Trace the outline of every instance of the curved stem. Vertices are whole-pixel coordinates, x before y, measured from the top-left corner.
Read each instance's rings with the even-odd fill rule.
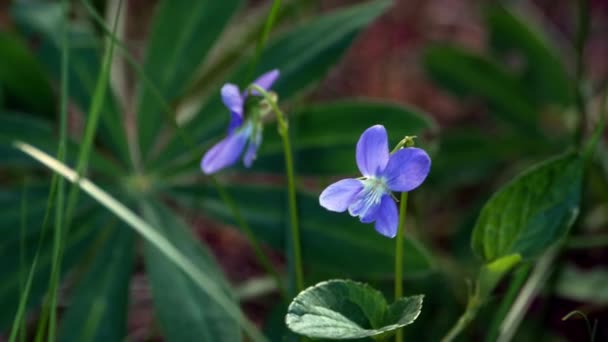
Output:
[[[403,242],[407,209],[408,192],[406,192],[401,193],[400,212],[396,241],[395,260],[395,301],[404,296],[403,295],[403,248],[404,240]],[[401,329],[399,329],[396,334],[396,341],[399,342],[403,341],[403,333]]]
[[[474,319],[476,315],[480,305],[480,301],[477,295],[469,297],[466,310],[456,323],[448,332],[442,339],[441,342],[449,342],[454,340],[470,323]]]
[[[215,177],[211,176],[212,182],[219,194],[221,199],[225,202],[231,211],[237,223],[254,249],[254,252],[258,261],[266,271],[268,273],[274,278],[277,286],[281,295],[285,299],[287,299],[286,289],[283,281],[275,267],[272,264],[267,256],[263,251],[260,244],[257,240],[251,228],[243,218],[238,207],[224,187],[219,183]]]
[[[278,130],[282,139],[285,158],[285,162],[288,184],[288,197],[290,217],[290,223],[292,242],[296,289],[299,292],[304,289],[304,280],[302,266],[302,262],[300,242],[300,234],[298,220],[296,196],[292,149],[289,137],[287,118],[278,106],[274,97],[265,90],[254,84],[249,87],[254,90],[264,97],[271,107],[277,117],[278,123]]]

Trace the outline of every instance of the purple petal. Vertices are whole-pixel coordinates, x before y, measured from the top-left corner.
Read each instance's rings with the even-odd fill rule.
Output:
[[[363,185],[361,181],[356,179],[344,179],[330,185],[321,194],[319,200],[321,206],[331,211],[339,212],[343,212],[347,209],[359,192],[363,189]]]
[[[382,235],[390,238],[394,238],[397,233],[398,223],[399,217],[397,207],[395,202],[390,195],[383,196],[378,210],[376,214],[376,220],[375,227],[376,231]]]
[[[351,216],[359,216],[362,223],[368,223],[372,222],[376,220],[376,215],[378,211],[381,197],[376,194],[368,188],[364,188],[354,199],[352,203],[349,207],[349,212]]]
[[[254,81],[251,83],[255,84],[263,89],[267,91],[271,88],[273,84],[277,79],[278,78],[280,73],[278,69],[275,69],[265,73],[259,77]],[[256,95],[260,95],[257,91],[253,90],[252,94]]]
[[[387,166],[383,174],[386,180],[388,186],[392,191],[403,192],[411,191],[421,185],[426,178],[430,170],[431,161],[429,156],[424,150],[417,148],[405,148],[395,152],[391,155]]]
[[[248,137],[245,131],[238,131],[229,135],[211,148],[204,156],[201,163],[201,168],[205,174],[212,174],[235,163],[238,159],[244,147]]]
[[[249,142],[248,147],[245,153],[244,159],[243,160],[245,167],[250,168],[257,155],[257,151],[261,143],[262,139],[262,132],[264,126],[260,125],[256,128],[255,135]]]
[[[356,159],[358,167],[362,174],[367,177],[375,176],[385,168],[389,159],[388,142],[386,129],[381,125],[375,125],[364,131],[359,140],[356,147]]]
[[[229,134],[230,133],[241,125],[243,120],[243,116],[244,98],[241,94],[239,89],[236,85],[228,83],[223,86],[221,90],[221,94],[223,102],[228,109],[230,110],[231,114],[231,118],[228,130]]]

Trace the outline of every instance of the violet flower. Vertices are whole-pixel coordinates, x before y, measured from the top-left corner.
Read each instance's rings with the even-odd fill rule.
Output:
[[[431,162],[430,158],[424,150],[412,147],[402,148],[389,155],[388,139],[386,129],[381,125],[376,125],[367,129],[361,136],[356,147],[356,162],[363,177],[356,179],[344,179],[330,185],[320,195],[320,205],[331,211],[342,212],[348,210],[351,216],[359,216],[361,223],[370,223],[375,221],[375,229],[382,235],[392,238],[396,236],[398,224],[398,211],[396,203],[392,196],[392,191],[401,192],[408,192],[416,188],[423,183],[429,173]]]
[[[261,143],[263,127],[262,114],[259,108],[254,107],[259,103],[254,103],[252,107],[248,105],[250,99],[247,95],[252,95],[259,97],[260,94],[254,90],[250,91],[247,90],[241,91],[236,84],[226,83],[221,90],[222,101],[229,110],[231,116],[227,136],[206,152],[201,162],[202,171],[206,174],[212,174],[234,164],[239,158],[247,145],[243,160],[245,167],[250,167],[255,159],[257,151]],[[268,91],[279,76],[279,71],[275,69],[262,75],[252,83]]]

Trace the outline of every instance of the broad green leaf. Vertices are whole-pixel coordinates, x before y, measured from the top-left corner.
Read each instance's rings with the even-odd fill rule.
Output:
[[[168,260],[185,274],[218,305],[223,309],[225,314],[237,321],[253,341],[265,341],[265,339],[259,332],[244,316],[238,306],[234,304],[232,298],[225,293],[223,288],[214,279],[213,275],[199,268],[177,248],[162,234],[154,227],[142,219],[125,205],[85,177],[79,177],[75,171],[51,156],[31,145],[20,141],[14,141],[14,147],[27,154],[58,174],[79,186],[83,191],[108,210],[117,216],[145,239],[149,243],[155,247]]]
[[[14,140],[26,140],[41,146],[44,151],[50,154],[55,154],[58,147],[58,137],[56,133],[49,122],[23,113],[12,113],[2,112],[0,115],[0,152],[3,157],[0,162],[6,169],[10,169],[28,166],[29,167],[41,168],[40,164],[36,162],[14,149],[11,145]],[[101,172],[107,175],[115,175],[121,171],[118,165],[108,160],[95,151],[91,151],[89,159],[89,164],[93,172]],[[72,140],[69,139],[67,149],[67,159],[69,163],[75,163],[78,155],[79,145]]]
[[[301,292],[290,304],[286,317],[286,324],[293,332],[313,338],[344,339],[355,339],[381,335],[386,336],[400,328],[413,323],[421,311],[423,295],[401,298],[389,307],[381,293],[368,285],[348,280],[332,280],[320,283]]]
[[[20,243],[17,239],[11,243],[0,248],[0,259],[2,263],[0,270],[0,304],[0,329],[4,331],[12,324],[26,279],[39,242],[39,235],[31,235],[25,239],[25,270],[20,269]],[[94,237],[107,223],[108,216],[97,211],[83,217],[75,217],[70,232],[65,242],[65,252],[62,267],[64,276],[75,265],[82,260],[82,251],[91,248]],[[26,308],[31,308],[39,303],[47,289],[51,270],[53,242],[53,235],[49,233],[42,242],[41,249]],[[35,222],[41,225],[43,221]]]
[[[49,116],[55,113],[55,104],[54,95],[49,82],[43,69],[39,62],[34,58],[24,42],[17,36],[9,32],[0,32],[0,62],[0,83],[3,88],[4,96],[14,96],[18,103],[19,108],[43,115]]]
[[[146,243],[144,251],[147,272],[154,299],[156,313],[165,336],[168,341],[239,341],[241,336],[238,322],[228,315],[208,294],[203,291],[168,259],[153,245]],[[213,257],[187,228],[168,208],[158,203],[147,202],[143,207],[144,217],[158,228],[158,232],[162,234],[200,269],[210,276],[210,280],[220,287],[226,296],[232,297],[231,290]]]
[[[427,130],[432,130],[435,126],[432,119],[419,111],[400,105],[378,102],[358,100],[348,100],[316,105],[296,111],[290,121],[290,126],[295,128],[292,136],[298,174],[320,174],[324,175],[347,174],[356,172],[357,168],[355,161],[355,146],[362,133],[371,126],[377,124],[383,124],[389,131],[390,146],[394,146],[406,135],[420,135]],[[284,159],[281,140],[270,125],[257,160],[253,168],[256,171],[284,172]]]
[[[563,270],[559,274],[555,291],[560,297],[575,301],[582,302],[591,303],[595,305],[599,305],[608,303],[608,287],[605,285],[608,284],[608,270],[604,267],[597,267],[585,270],[573,265],[566,265]]]
[[[532,20],[524,17],[513,8],[509,8],[501,5],[494,4],[485,7],[485,18],[489,29],[491,45],[496,51],[498,55],[511,56],[510,52],[521,58],[524,64],[521,68],[523,84],[530,99],[538,101],[566,106],[571,105],[573,101],[573,82],[568,75],[557,50],[542,33],[538,28],[531,25]]]
[[[271,41],[262,52],[255,72],[256,76],[264,72],[274,69],[279,69],[282,75],[273,87],[281,101],[289,100],[324,76],[332,65],[338,61],[351,44],[358,33],[372,21],[385,11],[390,1],[380,0],[340,10],[321,16],[314,20],[303,24]],[[196,141],[206,141],[223,133],[228,123],[229,113],[222,103],[218,88],[213,97],[183,129]],[[158,161],[157,166],[164,165],[167,161],[183,154],[184,143],[179,136],[175,136]],[[235,83],[242,87],[252,80],[244,79],[248,76],[251,61],[248,57],[225,82]]]
[[[156,87],[166,102],[173,103],[189,84],[197,68],[205,59],[212,46],[242,1],[238,0],[199,0],[194,2],[184,1],[164,0],[156,7],[156,14],[152,27],[144,65],[144,72],[150,80]],[[137,118],[140,144],[143,157],[147,156],[148,152],[153,145],[163,124],[176,119],[168,117],[172,113],[166,113],[163,104],[149,88],[141,85],[138,100]]]
[[[71,298],[69,307],[63,315],[60,332],[60,341],[119,341],[124,339],[127,334],[126,324],[129,301],[129,287],[133,266],[135,241],[133,232],[124,225],[118,225],[102,233],[104,240],[97,248],[97,252],[84,277],[77,285]]]
[[[537,122],[538,114],[534,105],[530,102],[522,85],[516,77],[502,65],[485,57],[474,54],[462,48],[447,46],[436,46],[427,49],[424,53],[423,61],[425,69],[436,82],[456,95],[462,97],[474,96],[485,100],[491,107],[491,112],[527,133],[538,134]]]
[[[371,225],[361,223],[350,215],[330,212],[321,207],[318,202],[318,195],[300,193],[298,200],[302,248],[305,268],[324,275],[338,274],[355,277],[362,276],[379,278],[390,277],[394,271],[394,240],[380,236]],[[258,238],[275,248],[281,249],[285,248],[285,231],[288,221],[285,189],[274,186],[253,186],[244,184],[225,187],[232,195],[242,214]],[[204,184],[195,184],[177,188],[172,191],[176,199],[191,207],[202,208],[209,215],[232,223],[232,213],[219,198],[214,188]],[[426,273],[434,267],[425,249],[414,240],[406,239],[404,247],[405,251],[404,274],[409,277]]]
[[[92,96],[102,64],[101,59],[101,48],[103,40],[96,36],[93,29],[88,22],[72,21],[70,26],[69,41],[70,46],[69,81],[69,94],[85,115],[88,113],[92,100]],[[38,58],[54,79],[59,81],[61,70],[61,65],[60,33],[64,16],[60,3],[38,3],[33,4],[21,3],[13,5],[12,11],[17,23],[27,36],[38,39],[39,43],[35,52]],[[129,158],[124,121],[111,90],[109,88],[103,101],[98,138],[106,147],[111,148],[120,160],[127,164]]]
[[[570,153],[542,163],[526,171],[495,194],[486,204],[481,212],[473,232],[472,247],[474,251],[484,262],[489,263],[507,255],[518,254],[524,259],[534,258],[558,241],[566,234],[578,213],[582,180],[582,172],[583,166],[580,158],[576,154]]]

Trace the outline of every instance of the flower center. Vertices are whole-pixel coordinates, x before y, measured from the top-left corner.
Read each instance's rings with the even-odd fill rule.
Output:
[[[364,185],[365,203],[363,207],[366,208],[364,212],[374,205],[376,205],[380,202],[383,195],[389,192],[386,182],[383,178],[369,177],[363,181]]]

